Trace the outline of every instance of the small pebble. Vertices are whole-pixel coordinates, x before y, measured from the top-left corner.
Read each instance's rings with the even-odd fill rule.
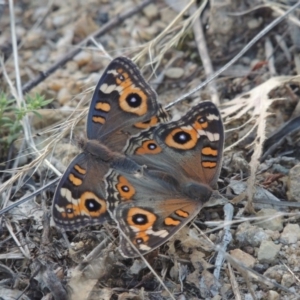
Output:
[[[285,272],[287,271],[285,266],[281,265],[276,265],[267,269],[263,274],[265,276],[272,280],[274,280],[278,283],[280,283],[282,279],[283,274],[287,273]]]
[[[68,46],[72,44],[72,41],[74,37],[74,30],[73,28],[69,28],[65,30],[64,31],[63,36],[59,38],[56,44],[58,48],[60,48]]]
[[[247,23],[248,28],[252,30],[255,29],[257,29],[262,23],[263,19],[261,18],[257,19],[253,18],[254,19],[250,19]]]
[[[300,238],[300,228],[298,224],[287,224],[284,229],[281,235],[280,239],[281,243],[286,244],[293,244],[297,242]]]
[[[154,4],[149,4],[151,5],[147,5],[143,10],[143,12],[149,20],[151,20],[157,17],[159,12],[157,6]]]
[[[234,258],[239,261],[244,265],[248,267],[253,268],[254,265],[256,260],[255,259],[254,257],[253,257],[249,254],[239,249],[233,249],[235,250],[231,250],[230,253],[233,257]]]
[[[278,300],[280,299],[280,295],[275,291],[271,290],[269,291],[268,291],[267,295],[267,299],[270,300]]]
[[[184,73],[184,69],[176,67],[172,67],[174,68],[168,68],[165,72],[165,76],[171,79],[178,79],[182,77]]]
[[[71,95],[68,89],[66,88],[61,88],[57,96],[57,99],[60,104],[63,105],[68,101],[71,99]]]
[[[135,259],[132,266],[131,266],[129,270],[130,274],[138,274],[142,269],[146,268],[146,265],[144,261],[140,259],[136,259],[136,261]]]
[[[98,26],[90,16],[84,15],[82,17],[77,20],[74,26],[74,32],[75,36],[82,40],[83,39],[89,35],[94,32],[99,28]]]
[[[37,51],[36,55],[36,59],[37,59],[39,63],[46,63],[48,60],[50,52],[50,50],[48,46],[45,46],[43,47]]]
[[[300,202],[300,183],[299,185],[300,179],[300,164],[297,165],[290,169],[287,182],[287,186],[288,190],[287,192],[287,196],[290,201],[296,201]]]
[[[89,63],[92,59],[92,54],[90,52],[84,51],[82,51],[76,55],[73,60],[77,63],[78,67],[81,67]]]
[[[259,220],[255,223],[255,225],[264,229],[267,229],[275,231],[281,231],[283,228],[282,220],[282,216],[274,217],[280,213],[274,209],[262,209],[257,213],[257,217],[262,218],[266,218],[266,220],[265,221]]]
[[[53,79],[55,80],[51,80],[48,85],[49,88],[54,91],[57,92],[65,85],[65,81],[60,79]]]
[[[255,226],[250,225],[250,224],[245,222],[238,226],[236,233],[236,238],[238,242],[239,242],[241,246],[245,246],[249,245],[253,247],[258,247],[261,243],[263,241],[270,239],[269,235],[262,229]]]
[[[290,273],[287,273],[282,276],[281,284],[286,287],[288,288],[292,286],[295,282],[295,277],[294,275]]]
[[[68,23],[71,22],[72,15],[71,14],[67,15],[65,14],[61,14],[63,15],[56,15],[51,19],[52,21],[52,25],[57,28],[61,28]]]
[[[36,49],[43,45],[45,42],[45,37],[44,33],[40,30],[30,30],[25,37],[24,42],[24,48],[27,49]]]
[[[74,61],[69,61],[66,63],[66,67],[67,69],[71,74],[76,72],[78,69],[78,64]]]
[[[271,241],[262,241],[262,242],[259,248],[257,257],[259,262],[264,263],[274,263],[275,260],[280,250],[281,246],[282,245],[277,245]]]

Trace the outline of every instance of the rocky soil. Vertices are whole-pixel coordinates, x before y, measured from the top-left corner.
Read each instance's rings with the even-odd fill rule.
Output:
[[[21,123],[17,137],[8,143],[9,132],[4,125],[0,131],[3,142],[0,146],[0,208],[8,207],[24,196],[32,195],[31,200],[11,209],[1,216],[0,244],[0,299],[6,299],[166,299],[297,299],[300,294],[300,238],[299,215],[300,150],[299,127],[300,101],[299,8],[264,35],[240,58],[211,83],[173,105],[172,103],[198,86],[232,59],[254,38],[275,19],[281,16],[293,5],[292,1],[278,2],[256,1],[213,1],[187,6],[189,1],[151,1],[142,9],[138,9],[142,2],[137,0],[14,1],[14,32],[11,27],[11,12],[8,3],[0,1],[0,91],[9,99],[14,99],[9,109],[3,113],[0,106],[0,116],[19,122],[12,107],[22,107],[18,84],[20,78],[23,91],[34,97],[37,93],[53,101],[45,106],[27,114],[28,120]],[[79,150],[72,142],[73,137],[85,137],[85,119],[93,90],[110,59],[122,55],[133,58],[149,83],[157,91],[159,103],[169,107],[173,119],[177,119],[192,106],[203,100],[210,100],[217,104],[222,114],[225,127],[225,148],[218,188],[210,207],[203,209],[194,222],[186,226],[166,243],[141,259],[124,259],[119,252],[118,231],[114,223],[63,233],[54,226],[49,214],[55,187],[55,183],[36,195],[31,194],[58,177]],[[18,61],[14,58],[12,36],[17,40]],[[132,12],[128,17],[122,14]]]

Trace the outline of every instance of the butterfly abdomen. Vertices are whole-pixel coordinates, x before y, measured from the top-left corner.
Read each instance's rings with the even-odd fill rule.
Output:
[[[210,198],[212,194],[212,189],[207,185],[202,184],[193,182],[189,182],[185,184],[181,186],[181,187],[183,194],[187,195],[188,197],[198,201],[201,201],[202,203],[207,202]]]
[[[82,139],[78,141],[78,146],[85,152],[91,154],[101,160],[109,163],[120,158],[125,156],[110,150],[106,145],[97,140],[86,140]]]

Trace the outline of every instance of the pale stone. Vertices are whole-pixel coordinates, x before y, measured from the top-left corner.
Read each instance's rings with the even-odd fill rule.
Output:
[[[282,276],[281,284],[286,287],[288,288],[292,286],[295,282],[295,277],[294,275],[290,273],[287,273]]]
[[[142,269],[146,268],[146,265],[144,261],[140,259],[135,259],[133,264],[130,268],[130,270],[129,268],[131,274],[138,274]]]
[[[165,76],[171,79],[178,79],[182,77],[184,73],[184,70],[182,68],[176,67],[171,67],[173,68],[168,68],[165,72]]]
[[[300,164],[296,165],[290,169],[287,182],[287,187],[288,189],[287,194],[288,200],[292,201],[296,201],[300,202],[300,183],[299,185],[300,179]]]
[[[90,16],[84,15],[82,15],[76,22],[74,26],[74,34],[81,39],[83,39],[97,30],[99,27]]]
[[[66,84],[64,80],[58,79],[53,79],[55,80],[51,80],[48,85],[49,89],[53,90],[53,91],[57,92],[62,89],[65,84]]]
[[[78,64],[74,61],[68,61],[66,64],[66,66],[67,70],[71,73],[75,73],[78,69]]]
[[[238,226],[236,233],[236,238],[238,242],[239,242],[241,246],[245,246],[250,245],[254,247],[258,247],[261,243],[263,241],[270,239],[269,235],[262,229],[255,226],[253,226],[246,222],[244,222]]]
[[[92,54],[89,52],[85,51],[81,51],[80,53],[75,56],[73,60],[77,63],[79,67],[81,67],[89,63],[92,59]]]
[[[282,220],[282,216],[274,217],[280,213],[274,209],[262,209],[257,213],[257,217],[264,218],[267,220],[263,221],[261,220],[257,221],[255,225],[264,229],[267,229],[275,231],[281,231],[283,228]]]
[[[256,260],[254,260],[256,259],[249,254],[239,249],[235,249],[230,251],[231,256],[242,263],[244,265],[248,267],[253,268],[254,265]]]
[[[66,24],[70,22],[71,22],[72,16],[71,14],[67,15],[68,14],[62,14],[60,15],[55,15],[52,19],[52,25],[57,28],[61,28]]]
[[[44,33],[40,30],[32,30],[34,31],[29,31],[26,36],[24,42],[24,48],[27,49],[34,49],[38,48],[45,43],[45,37]]]
[[[256,29],[261,25],[263,20],[262,18],[257,18],[259,19],[252,18],[254,19],[249,20],[247,23],[248,28],[252,30],[252,29]]]
[[[151,5],[147,5],[143,10],[144,15],[145,14],[147,18],[151,20],[152,19],[156,18],[157,17],[159,12],[157,6],[158,5],[153,4],[149,4]]]
[[[300,238],[300,228],[298,224],[287,224],[281,234],[280,241],[284,244],[293,244],[297,242]]]
[[[278,300],[280,299],[280,295],[275,291],[271,290],[269,291],[268,291],[267,295],[267,299],[270,300]]]
[[[281,246],[282,245],[277,245],[275,244],[271,241],[262,241],[262,242],[259,248],[257,257],[260,262],[265,263],[273,263],[277,256],[280,250]]]
[[[63,105],[68,101],[71,99],[71,95],[68,89],[66,88],[61,88],[57,96],[57,99],[60,104]]]

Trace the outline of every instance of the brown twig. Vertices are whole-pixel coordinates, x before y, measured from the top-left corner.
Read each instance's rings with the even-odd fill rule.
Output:
[[[45,71],[40,73],[37,77],[23,85],[22,89],[23,93],[27,93],[29,91],[34,87],[40,83],[60,67],[64,65],[71,59],[81,51],[82,47],[86,46],[91,38],[97,38],[113,28],[114,27],[141,10],[152,2],[152,0],[146,0],[138,5],[122,14],[118,15],[105,25],[101,28],[86,38],[78,44],[76,48],[71,50],[48,69]]]

